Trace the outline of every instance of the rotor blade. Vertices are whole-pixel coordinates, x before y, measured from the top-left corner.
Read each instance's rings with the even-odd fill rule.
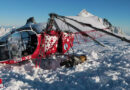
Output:
[[[78,23],[82,25],[84,25],[92,28],[96,30],[107,34],[115,37],[122,40],[123,41],[130,43],[130,40],[124,37],[122,37],[111,32],[105,31],[104,29],[100,29],[95,27],[90,24],[85,23],[77,21],[77,20],[63,16],[58,16],[60,17],[69,19]]]
[[[54,18],[54,24],[57,29],[55,30],[60,31],[60,28]]]
[[[59,15],[58,16],[58,17],[65,18],[76,22],[82,25],[86,25],[90,27],[93,26],[91,24],[87,24],[82,22],[80,22],[77,20],[67,17]]]
[[[69,26],[70,26],[74,29],[82,34],[83,36],[91,38],[93,41],[104,47],[105,47],[103,44],[96,40],[92,37],[86,33],[83,33],[82,30],[79,29],[73,25],[69,23],[64,20],[62,20],[62,19],[58,17],[56,18],[64,22]]]

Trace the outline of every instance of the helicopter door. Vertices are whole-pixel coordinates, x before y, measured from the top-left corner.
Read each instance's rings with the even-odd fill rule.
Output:
[[[21,36],[20,32],[16,32],[12,34],[11,34],[8,39],[8,46],[9,54],[9,58],[14,60],[17,61],[21,61],[21,56],[22,58],[21,54],[22,56],[22,43]]]
[[[37,36],[35,32],[33,31],[21,31],[20,34],[21,32],[22,42],[22,48],[23,46],[22,52],[22,56],[25,56],[33,54],[36,48],[38,43],[37,38]]]

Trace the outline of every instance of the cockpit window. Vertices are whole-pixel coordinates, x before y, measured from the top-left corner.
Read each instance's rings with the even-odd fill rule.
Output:
[[[22,33],[21,31],[22,38],[28,38],[29,36],[28,32],[27,31],[23,31]]]
[[[7,42],[8,36],[9,35],[6,35],[0,38],[0,45],[5,44]]]
[[[14,59],[21,58],[21,57],[33,54],[37,46],[38,41],[37,38],[37,34],[36,36],[35,32],[31,31],[19,31],[21,32],[16,32],[10,35],[7,35],[7,36],[0,39],[1,40],[0,42],[4,42],[7,43],[3,46],[0,46],[0,62],[1,60]]]

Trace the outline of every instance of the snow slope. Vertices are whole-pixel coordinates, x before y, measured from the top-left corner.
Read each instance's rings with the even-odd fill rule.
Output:
[[[37,68],[33,67],[36,66],[30,61],[26,63],[19,66],[20,65],[6,65],[0,64],[0,76],[3,80],[4,88],[0,88],[2,90],[14,90],[23,89],[50,90],[106,90],[130,90],[130,44],[121,41],[115,38],[109,36],[105,36],[101,38],[98,40],[107,46],[104,48],[98,45],[97,45],[93,42],[89,42],[87,43],[83,42],[80,45],[76,43],[74,45],[74,49],[75,53],[80,54],[84,54],[88,56],[88,60],[84,63],[78,65],[72,68],[58,67],[57,68],[53,70],[51,69],[47,70],[42,68]]]

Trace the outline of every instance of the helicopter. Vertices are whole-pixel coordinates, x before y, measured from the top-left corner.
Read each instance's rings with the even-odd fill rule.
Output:
[[[49,15],[50,17],[47,23],[38,23],[38,24],[34,22],[33,18],[28,19],[26,25],[22,27],[15,29],[11,30],[11,31],[0,38],[0,63],[11,64],[18,63],[23,61],[37,59],[37,58],[44,59],[48,57],[49,56],[57,54],[60,55],[65,55],[69,50],[73,48],[74,41],[76,41],[77,39],[77,43],[79,43],[78,40],[79,37],[87,41],[86,37],[90,39],[88,40],[92,40],[96,43],[104,47],[106,46],[104,45],[95,39],[102,37],[104,34],[104,33],[115,37],[127,42],[130,43],[130,40],[122,36],[120,36],[111,32],[108,27],[106,27],[97,24],[98,27],[95,27],[92,23],[86,22],[83,20],[87,18],[75,17],[68,17],[59,15],[54,13],[50,13]],[[33,23],[33,24],[31,23],[32,21]]]

